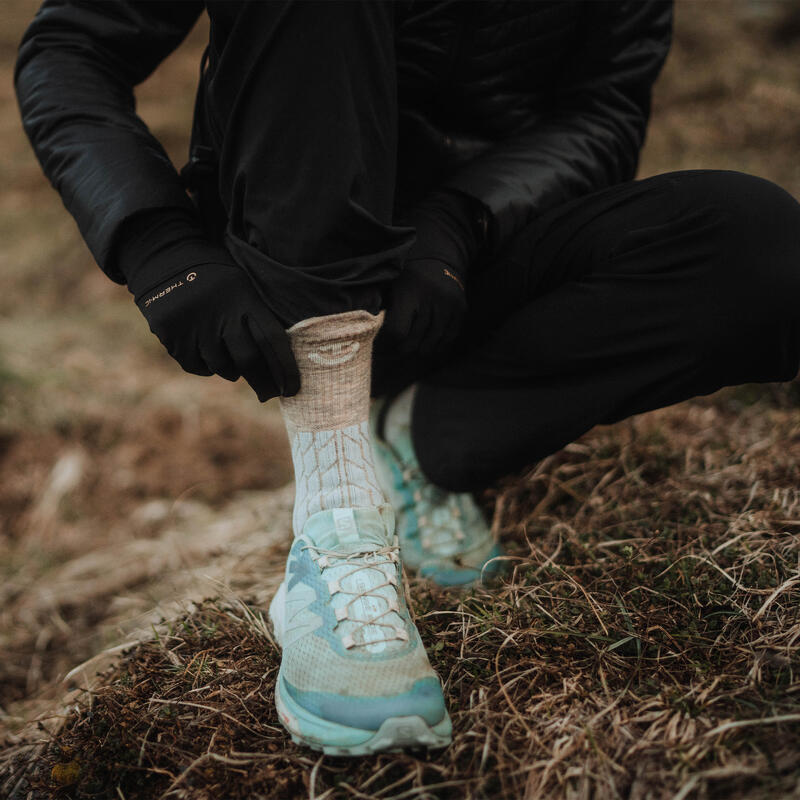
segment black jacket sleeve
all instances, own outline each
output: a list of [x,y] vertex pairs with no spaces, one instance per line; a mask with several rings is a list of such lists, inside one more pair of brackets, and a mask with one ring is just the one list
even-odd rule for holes
[[148,2],[140,0],[46,0],[22,38],[15,70],[15,85],[25,131],[48,179],[60,194],[98,264],[118,284],[125,280],[111,260],[115,234],[125,220],[144,210],[177,207],[195,211],[165,151],[136,114],[133,87],[144,80],[185,37],[203,9],[203,2]]
[[552,111],[525,124],[484,153],[457,169],[442,185],[458,189],[483,202],[490,209],[492,220],[488,256],[497,253],[512,237],[540,213],[570,199],[635,177],[638,159],[650,113],[651,90],[669,51],[672,32],[672,3],[664,0],[634,0],[630,2],[590,0],[584,4],[581,44],[572,55],[559,82]]

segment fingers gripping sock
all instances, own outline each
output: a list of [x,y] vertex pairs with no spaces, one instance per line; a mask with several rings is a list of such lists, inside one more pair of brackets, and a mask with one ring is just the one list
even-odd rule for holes
[[348,507],[378,507],[386,502],[376,476],[368,429],[372,344],[383,320],[383,313],[376,316],[363,310],[305,319],[287,330],[300,373],[301,389],[295,396],[281,398],[280,403],[290,442],[296,481],[293,527],[295,535],[300,534],[307,519],[319,510]]

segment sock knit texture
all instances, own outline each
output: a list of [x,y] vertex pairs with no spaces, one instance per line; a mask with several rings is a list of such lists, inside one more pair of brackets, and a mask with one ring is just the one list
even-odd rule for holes
[[375,472],[368,426],[372,348],[373,341],[383,321],[383,313],[376,316],[361,310],[305,319],[287,330],[300,373],[301,389],[295,396],[281,398],[280,403],[290,442],[295,473],[296,491],[293,518],[294,534],[299,536],[307,519],[316,512],[327,509],[349,507],[378,507],[386,502]]

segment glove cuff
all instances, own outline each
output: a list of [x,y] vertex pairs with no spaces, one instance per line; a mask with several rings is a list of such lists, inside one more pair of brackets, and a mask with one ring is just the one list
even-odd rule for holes
[[125,279],[129,290],[137,300],[141,295],[184,270],[202,263],[220,263],[236,266],[227,250],[210,242],[196,218],[186,210],[175,208],[165,208],[141,213],[125,221],[118,236],[116,251],[117,266]]

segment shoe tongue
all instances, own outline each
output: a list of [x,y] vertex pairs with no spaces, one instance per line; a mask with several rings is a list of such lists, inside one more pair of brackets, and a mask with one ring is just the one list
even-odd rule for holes
[[347,553],[357,552],[367,546],[371,546],[377,549],[391,544],[390,533],[382,516],[378,510],[373,508],[340,508],[318,512],[308,519],[303,529],[303,535],[319,548]]
[[[345,560],[332,559],[333,563],[324,568],[325,580],[337,582],[340,587],[333,591],[331,602],[332,608],[348,610],[345,618],[337,624],[337,630],[344,640],[350,638],[352,645],[364,646],[371,653],[389,652],[404,647],[407,640],[392,633],[390,626],[401,631],[405,628],[405,622],[396,609],[398,605],[398,569],[396,561],[385,556],[375,556],[368,552],[363,556]],[[303,527],[303,536],[318,548],[337,552],[346,555],[360,551],[374,551],[393,543],[394,531],[393,513],[390,506],[379,508],[350,508],[326,510],[312,515]],[[374,624],[368,621],[376,617],[381,624]]]

